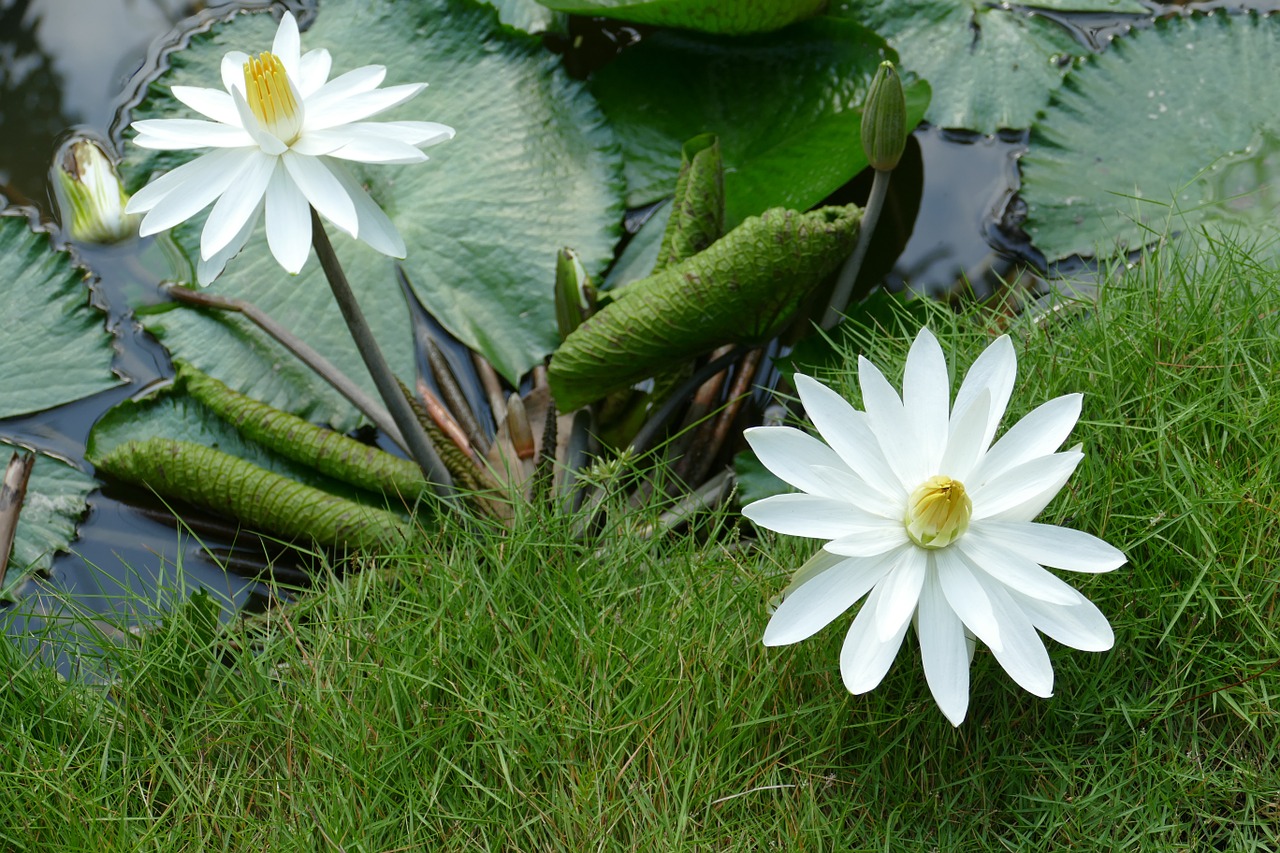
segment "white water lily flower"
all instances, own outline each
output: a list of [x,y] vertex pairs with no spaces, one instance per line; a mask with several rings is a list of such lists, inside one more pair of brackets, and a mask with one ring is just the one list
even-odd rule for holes
[[389,256],[404,258],[407,248],[395,227],[341,161],[386,164],[416,163],[428,159],[420,149],[454,137],[454,130],[442,124],[422,121],[369,122],[364,120],[411,99],[426,87],[425,82],[378,88],[386,76],[385,66],[365,66],[328,80],[332,62],[328,50],[301,51],[299,30],[292,13],[284,13],[270,50],[253,57],[235,50],[226,54],[220,64],[223,89],[172,86],[173,97],[210,120],[160,119],[133,122],[138,146],[161,150],[214,149],[152,181],[129,200],[128,213],[147,213],[139,229],[143,237],[173,227],[213,205],[202,231],[198,279],[202,285],[212,282],[244,245],[265,211],[267,240],[274,257],[289,273],[298,274],[311,251],[311,208],[345,232]]
[[1039,697],[1052,695],[1053,669],[1037,630],[1068,646],[1096,652],[1110,648],[1115,638],[1105,617],[1090,601],[1043,567],[1090,573],[1112,571],[1127,560],[1119,550],[1088,533],[1033,521],[1064,485],[1083,457],[1079,446],[1056,453],[1080,417],[1082,394],[1069,394],[1040,405],[991,445],[1014,385],[1017,358],[1007,335],[992,343],[972,365],[951,406],[946,359],[935,337],[923,328],[909,350],[901,399],[872,362],[859,357],[858,376],[866,411],[860,411],[810,376],[796,375],[798,394],[825,443],[789,426],[747,429],[746,437],[763,465],[803,493],[781,494],[749,504],[742,512],[755,523],[781,533],[828,540],[819,553],[800,568],[768,624],[762,641],[771,647],[806,640],[866,595],[843,644],[840,669],[847,689],[858,695],[879,685],[899,649],[909,622],[915,623],[927,682],[938,705],[955,726],[967,714],[973,635],[982,640],[1017,684]]

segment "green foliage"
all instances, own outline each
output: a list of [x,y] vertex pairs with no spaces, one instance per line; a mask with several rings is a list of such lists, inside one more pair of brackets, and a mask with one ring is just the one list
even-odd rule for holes
[[827,0],[538,0],[546,6],[562,12],[619,19],[628,22],[690,29],[719,34],[747,34],[778,29],[819,12]]
[[246,438],[299,464],[312,468],[327,476],[362,489],[395,497],[411,503],[426,490],[427,485],[416,463],[354,440],[332,430],[324,429],[235,392],[216,380],[201,373],[188,365],[180,365],[179,382],[184,390]]
[[669,369],[727,343],[761,344],[779,332],[820,282],[848,255],[856,241],[862,211],[853,205],[825,208],[805,214],[779,209],[749,219],[701,253],[615,292],[613,301],[578,328],[555,353],[547,376],[560,410],[568,411]]
[[973,0],[849,0],[831,5],[830,14],[853,20],[881,34],[901,57],[900,67],[929,81],[935,93],[924,118],[937,126],[991,133],[1003,128],[1028,128],[1071,66],[1073,58],[1087,52],[1062,25],[1036,10],[1148,14],[1147,8],[1135,0],[1036,0],[1014,4],[994,4]]
[[396,515],[383,509],[357,503],[299,483],[228,454],[190,442],[159,438],[124,443],[93,461],[101,473],[150,490],[167,500],[178,500],[237,519],[252,529],[269,532],[289,541],[299,539],[333,547],[372,550],[405,542],[412,530]]
[[[598,272],[611,258],[621,213],[619,163],[615,140],[584,86],[568,79],[558,60],[534,38],[497,30],[492,11],[452,0],[407,4],[381,0],[328,0],[303,38],[304,48],[329,48],[336,63],[334,75],[376,61],[389,66],[389,84],[426,80],[431,86],[422,96],[378,118],[438,120],[457,128],[456,138],[431,150],[431,162],[414,166],[373,166],[358,173],[403,234],[409,250],[404,265],[420,299],[454,334],[489,358],[513,382],[557,344],[551,290],[556,246],[573,245],[590,273]],[[149,317],[146,322],[173,353],[241,392],[283,410],[347,430],[359,419],[350,405],[254,327],[239,318],[181,309]],[[212,289],[255,303],[373,392],[372,385],[315,260],[296,278],[284,273],[268,252],[262,228]],[[131,118],[172,117],[189,113],[168,94],[170,85],[217,86],[224,52],[269,48],[275,24],[268,15],[241,15],[192,38],[189,47],[170,56],[171,69],[157,80]],[[413,338],[392,261],[336,233],[334,246],[392,368],[401,376],[413,375]],[[125,179],[135,189],[151,174],[177,165],[179,157],[129,147]],[[200,222],[175,229],[177,241],[195,258]]]
[[[75,537],[77,524],[87,511],[87,497],[97,486],[95,479],[60,459],[37,453],[15,534],[4,586],[0,591],[0,598],[15,589],[31,573],[50,569],[55,552],[67,550]],[[0,475],[15,447],[0,439]]]
[[692,257],[710,246],[724,235],[724,179],[722,158],[718,138],[710,134],[703,134],[685,143],[681,149],[681,165],[672,201],[672,213],[667,222],[652,272],[658,272],[671,265]]
[[[1099,655],[1050,645],[1058,689],[1047,701],[1019,690],[985,649],[973,661],[971,718],[955,730],[933,705],[915,643],[909,640],[880,688],[852,697],[841,684],[836,661],[850,615],[802,644],[771,650],[760,643],[769,601],[813,552],[813,542],[772,537],[753,549],[712,520],[692,535],[655,539],[635,533],[662,508],[646,505],[590,542],[574,538],[571,518],[522,509],[511,527],[445,522],[440,535],[216,639],[198,693],[173,701],[173,643],[124,645],[103,662],[115,683],[99,690],[61,683],[13,643],[0,644],[0,714],[11,732],[0,769],[0,843],[19,850],[148,849],[547,850],[1009,850],[1264,851],[1280,847],[1280,745],[1275,736],[1280,626],[1276,597],[1280,448],[1264,425],[1280,422],[1279,273],[1223,249],[1217,258],[1151,257],[1091,303],[1043,325],[1020,321],[1011,330],[1020,362],[1010,419],[1059,394],[1084,390],[1083,464],[1044,517],[1103,536],[1126,552],[1131,563],[1114,573],[1071,578],[1113,622],[1117,647]],[[966,365],[990,342],[989,319],[936,310],[927,317],[953,364]],[[899,374],[920,319],[906,314],[855,341],[892,378]],[[849,368],[822,373],[857,398]]]
[[[720,38],[673,32],[656,32],[594,75],[591,85],[624,150],[628,205],[639,206],[667,196],[678,172],[675,154],[685,141],[705,132],[719,136],[725,168],[725,218],[728,229],[774,206],[807,211],[867,166],[860,142],[860,112],[868,87],[881,59],[897,58],[878,35],[851,22],[822,18],[798,24],[768,37]],[[929,102],[929,87],[918,81],[907,88],[908,127],[915,128]]]
[[0,216],[0,302],[0,315],[6,319],[4,333],[0,338],[0,419],[43,410],[105,390],[120,384],[111,369],[112,337],[104,328],[104,316],[90,305],[85,271],[77,267],[66,253],[52,250],[48,235],[33,233],[23,216]]
[[1049,261],[1076,254],[1105,256],[1142,247],[1170,230],[1224,232],[1257,245],[1266,255],[1276,254],[1280,204],[1280,89],[1274,83],[1280,71],[1280,17],[1217,14],[1162,19],[1151,29],[1132,33],[1072,74],[1033,133],[1029,150],[1022,160],[1022,194],[1029,208],[1025,229]]

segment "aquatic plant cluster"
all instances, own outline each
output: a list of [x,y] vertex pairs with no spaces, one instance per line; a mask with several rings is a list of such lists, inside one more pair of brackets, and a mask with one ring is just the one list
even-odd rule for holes
[[[909,222],[921,202],[909,183],[892,180],[921,121],[979,132],[1031,128],[1023,191],[1026,231],[1045,262],[1139,250],[1159,234],[1187,229],[1213,240],[1218,228],[1271,246],[1276,201],[1248,182],[1274,164],[1275,104],[1242,95],[1222,70],[1245,54],[1263,92],[1280,62],[1280,25],[1267,14],[1156,14],[1135,0],[1027,3],[1014,8],[941,2],[643,2],[506,0],[499,4],[328,0],[318,9],[235,15],[189,37],[131,107],[120,162],[87,139],[69,145],[54,166],[66,240],[75,245],[144,239],[169,248],[170,280],[132,307],[174,359],[177,381],[117,405],[96,424],[84,450],[97,478],[133,484],[289,540],[378,551],[408,541],[445,513],[511,521],[530,502],[577,517],[581,538],[629,521],[612,491],[680,501],[668,527],[730,499],[741,475],[745,516],[760,527],[826,542],[795,574],[762,634],[768,646],[809,638],[863,598],[839,661],[846,688],[860,694],[880,683],[914,623],[928,685],[947,719],[959,726],[969,709],[969,662],[980,639],[1022,688],[1049,697],[1054,677],[1040,634],[1083,650],[1109,649],[1113,632],[1099,609],[1048,570],[1111,572],[1125,555],[1090,532],[1035,522],[1084,459],[1081,449],[1060,450],[1082,413],[1080,395],[1055,398],[997,436],[1015,381],[1014,343],[999,336],[970,369],[952,404],[944,347],[926,327],[917,332],[899,394],[867,359],[856,360],[861,411],[812,377],[843,357],[842,341],[878,324],[877,310],[911,311],[879,288],[894,248],[875,228],[887,204]],[[0,262],[15,273],[9,310],[49,320],[0,388],[0,417],[46,410],[113,386],[110,344],[69,260],[10,218],[0,223]],[[16,453],[7,502],[32,508],[13,520],[8,593],[70,543],[95,478],[44,454],[32,465]],[[605,59],[589,56],[574,35],[580,15],[609,17],[639,42]],[[1061,17],[1106,11],[1128,25],[1110,46],[1064,27]],[[793,421],[811,420],[822,442],[791,426],[760,426],[762,403],[790,400]],[[414,463],[343,434],[372,423]],[[849,203],[847,186],[865,169],[875,173],[868,198]],[[1153,157],[1132,140],[1158,124],[1165,142]],[[1152,125],[1118,115],[1140,90]],[[741,446],[745,440],[776,480],[744,476],[756,461]],[[643,222],[622,240],[623,209],[644,210]],[[1193,98],[1169,80],[1199,78]],[[1097,146],[1098,115],[1116,139]],[[953,49],[978,30],[977,50]]]

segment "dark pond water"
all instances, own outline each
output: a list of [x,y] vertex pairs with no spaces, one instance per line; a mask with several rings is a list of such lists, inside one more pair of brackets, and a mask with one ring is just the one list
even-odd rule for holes
[[[33,217],[50,224],[56,214],[46,173],[59,143],[74,129],[92,132],[120,151],[118,113],[157,58],[157,46],[193,16],[204,19],[260,3],[172,0],[0,0],[0,192],[9,206],[20,206]],[[184,514],[183,530],[166,510],[144,495],[110,487],[94,494],[73,553],[58,555],[50,577],[29,582],[23,599],[2,622],[17,642],[49,649],[64,670],[72,666],[71,645],[52,643],[41,633],[68,604],[87,612],[146,620],[173,598],[174,590],[206,587],[236,607],[257,607],[270,598],[272,587],[259,580],[267,563],[279,581],[302,583],[300,558],[207,517]],[[981,290],[1016,273],[1028,251],[1001,222],[1017,183],[1016,158],[1025,146],[1025,134],[983,137],[924,128],[916,133],[923,162],[923,188],[919,214],[907,245],[889,277],[892,284],[932,293],[958,289],[966,279]],[[124,288],[161,277],[165,268],[146,239],[120,248],[83,249],[82,259],[97,272],[93,298],[107,310],[109,326],[118,334],[117,371],[129,381],[125,387],[48,412],[0,423],[0,435],[81,464],[85,439],[95,419],[114,403],[169,375],[168,356],[123,313]],[[1081,41],[1096,41],[1110,24],[1105,19],[1079,21]]]

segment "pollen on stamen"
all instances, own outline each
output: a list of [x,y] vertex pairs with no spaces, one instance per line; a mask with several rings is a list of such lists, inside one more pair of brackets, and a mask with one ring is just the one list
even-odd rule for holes
[[292,144],[300,134],[302,126],[302,112],[283,65],[279,58],[270,52],[264,52],[255,58],[250,58],[244,65],[246,100],[251,110],[266,130],[286,144]]

